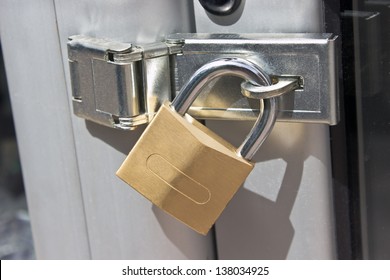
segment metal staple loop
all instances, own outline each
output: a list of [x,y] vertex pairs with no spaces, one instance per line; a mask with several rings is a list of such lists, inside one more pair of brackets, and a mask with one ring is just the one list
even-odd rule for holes
[[241,83],[241,91],[243,95],[249,98],[256,99],[267,99],[280,96],[286,93],[291,92],[297,89],[303,89],[303,78],[299,76],[273,76],[272,80],[276,82],[269,86],[263,86],[255,85],[248,81]]

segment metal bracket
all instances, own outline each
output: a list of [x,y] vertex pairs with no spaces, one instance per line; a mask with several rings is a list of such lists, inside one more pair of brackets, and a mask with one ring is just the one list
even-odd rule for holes
[[175,46],[171,47],[166,43],[156,43],[143,46],[135,46],[131,44],[114,42],[103,39],[93,38],[81,35],[69,37],[68,48],[68,54],[71,77],[74,114],[92,121],[105,125],[127,130],[135,129],[139,125],[149,122],[163,102],[171,99],[171,93],[169,56],[181,50]]
[[[338,120],[338,83],[335,44],[337,39],[331,34],[174,34],[168,36],[165,41],[141,46],[78,35],[69,38],[68,53],[71,77],[74,113],[79,116],[109,126],[128,130],[150,121],[162,103],[173,98],[180,90],[183,85],[196,70],[209,61],[222,57],[241,57],[256,63],[268,73],[276,78],[282,74],[299,77],[299,88],[280,97],[278,121],[308,122],[323,123],[334,125]],[[193,117],[201,119],[252,120],[256,119],[259,112],[259,102],[253,96],[266,93],[256,93],[254,88],[235,77],[221,77],[204,89],[189,111]],[[240,94],[242,88],[243,94],[249,98]]]

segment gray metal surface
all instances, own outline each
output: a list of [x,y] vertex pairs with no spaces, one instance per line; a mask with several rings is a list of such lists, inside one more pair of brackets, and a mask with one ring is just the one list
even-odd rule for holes
[[[111,259],[192,258],[201,259],[214,257],[211,237],[201,237],[157,209],[114,176],[116,170],[140,134],[140,130],[132,132],[116,131],[73,117],[70,108],[70,82],[65,45],[69,35],[82,34],[142,44],[161,40],[167,33],[192,32],[190,5],[184,1],[76,1],[20,1],[0,0],[0,16],[1,34],[21,156],[37,256],[39,258],[78,258]],[[222,258],[335,258],[334,224],[330,188],[329,138],[327,126],[278,123],[257,157],[255,170],[217,223],[218,254]],[[322,1],[302,0],[284,1],[246,0],[243,7],[230,18],[218,18],[206,14],[196,0],[194,0],[197,32],[322,32]],[[234,144],[243,141],[236,135],[245,135],[252,123],[207,122]]]
[[[278,122],[254,159],[256,166],[240,190],[228,206],[216,224],[216,232],[219,258],[224,259],[332,259],[337,258],[331,187],[332,182],[331,175],[328,126],[319,124],[299,124]],[[323,32],[323,1],[303,0],[282,1],[245,0],[236,13],[227,17],[218,17],[207,14],[198,2],[194,1],[197,32],[211,33],[216,32],[245,33],[252,32]],[[251,123],[233,122],[207,121],[206,125],[234,144],[240,143],[242,139],[239,135],[244,136],[252,125]]]
[[[177,259],[188,258],[199,259],[214,258],[212,236],[203,237],[186,228],[178,222],[151,205],[115,176],[115,172],[143,129],[131,133],[112,130],[77,118],[71,113],[70,82],[67,60],[66,42],[69,35],[80,34],[104,37],[119,41],[130,41],[142,44],[160,40],[168,33],[179,32],[191,32],[191,4],[187,1],[107,1],[52,1],[48,0],[34,1],[16,1],[1,0],[0,19],[2,41],[20,150],[37,258],[74,259]],[[148,24],[144,23],[147,16]]]
[[83,198],[81,193],[78,168],[74,144],[72,124],[70,118],[71,111],[67,105],[68,99],[64,79],[62,60],[60,56],[60,50],[53,2],[45,0],[35,1],[23,1],[1,0],[0,7],[1,37],[10,94],[15,123],[30,217],[35,244],[36,258],[53,259],[83,259],[90,258],[90,252],[84,213]]
[[[116,171],[142,132],[142,128],[130,132],[118,131],[89,122],[73,116],[72,120],[79,171],[84,201],[87,227],[92,259],[99,259],[201,259],[214,258],[212,236],[202,237],[158,209],[115,176]],[[163,1],[113,1],[73,0],[69,1],[55,1],[60,43],[62,47],[62,59],[64,63],[65,77],[70,104],[71,89],[66,47],[68,36],[76,34],[82,34],[90,36],[107,38],[111,40],[144,44],[160,41],[167,34],[177,32],[190,32],[192,15],[190,2],[169,0]]]

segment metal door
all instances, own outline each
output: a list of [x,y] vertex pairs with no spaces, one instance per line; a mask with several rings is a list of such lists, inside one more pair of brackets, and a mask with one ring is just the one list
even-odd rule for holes
[[[0,4],[0,20],[1,36],[14,114],[37,257],[44,259],[183,259],[322,259],[333,259],[337,257],[332,192],[329,134],[328,126],[320,124],[277,123],[272,133],[255,158],[256,167],[217,223],[214,231],[205,237],[198,235],[152,205],[114,176],[115,172],[143,130],[128,132],[116,131],[75,117],[72,113],[70,98],[70,84],[66,45],[69,35],[80,34],[109,38],[114,40],[142,43],[154,42],[169,33],[182,32],[240,32],[244,33],[313,32],[321,33],[325,31],[325,7],[322,0],[265,1],[261,0],[243,0],[237,12],[224,18],[207,14],[198,1],[154,1],[54,0],[20,1],[2,0]],[[208,121],[207,125],[236,145],[252,124],[240,122],[220,122]]]

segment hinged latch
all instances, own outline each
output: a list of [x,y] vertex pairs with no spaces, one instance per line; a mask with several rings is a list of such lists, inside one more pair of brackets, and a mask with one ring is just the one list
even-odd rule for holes
[[[73,105],[75,114],[86,119],[105,125],[128,130],[150,121],[162,103],[173,99],[190,76],[203,65],[212,60],[222,57],[240,57],[254,62],[272,76],[290,76],[299,77],[299,87],[280,97],[278,121],[307,122],[323,123],[334,125],[338,120],[338,92],[337,64],[335,46],[336,37],[331,34],[198,34],[170,34],[164,41],[140,46],[77,35],[69,38],[68,51],[72,88]],[[242,80],[234,77],[221,77],[204,89],[189,111],[193,117],[201,119],[255,120],[260,111],[258,100],[245,97],[240,93]],[[249,92],[246,96],[252,97]]]
[[182,50],[176,44],[171,46],[168,42],[156,43],[143,46],[135,46],[131,44],[114,42],[80,35],[69,37],[68,51],[72,85],[73,104],[75,115],[106,125],[124,129],[132,129],[142,124],[149,122],[164,100],[171,100],[171,80],[170,55],[176,54]]

